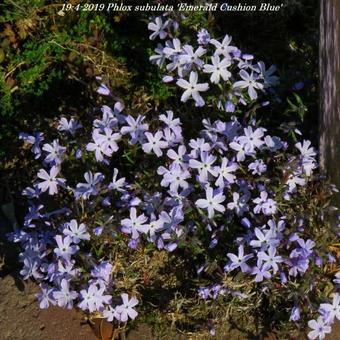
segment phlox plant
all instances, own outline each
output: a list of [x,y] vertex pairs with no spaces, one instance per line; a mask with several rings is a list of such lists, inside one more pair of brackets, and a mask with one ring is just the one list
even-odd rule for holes
[[[35,159],[41,162],[31,185],[22,192],[28,200],[28,210],[21,228],[8,236],[21,245],[22,276],[39,282],[41,290],[37,297],[41,308],[57,305],[63,308],[79,308],[91,316],[103,317],[119,328],[138,316],[145,321],[163,320],[167,325],[185,332],[226,334],[233,321],[241,320],[247,331],[257,333],[270,329],[304,331],[307,324],[310,328],[308,337],[322,339],[335,319],[340,319],[339,272],[334,279],[328,270],[335,259],[328,248],[338,237],[336,227],[327,221],[327,202],[334,189],[318,174],[315,150],[307,139],[292,143],[272,134],[253,117],[242,120],[225,112],[225,119],[212,120],[214,109],[237,113],[250,103],[262,102],[265,95],[278,80],[272,66],[267,72],[263,63],[253,63],[253,58],[231,46],[231,38],[213,39],[204,28],[198,32],[198,47],[182,44],[178,37],[179,22],[167,15],[155,18],[149,25],[151,38],[170,39],[157,47],[159,56],[150,59],[160,66],[167,63],[165,81],[173,81],[183,92],[178,102],[190,101],[199,108],[205,105],[204,95],[214,87],[218,90],[207,104],[217,104],[203,120],[199,132],[182,123],[179,113],[168,110],[146,114],[132,112],[119,101],[95,111],[92,120],[79,122],[75,117],[61,117],[55,127],[45,132],[23,133],[19,136],[30,146]],[[97,90],[110,101],[111,91],[104,83]]]

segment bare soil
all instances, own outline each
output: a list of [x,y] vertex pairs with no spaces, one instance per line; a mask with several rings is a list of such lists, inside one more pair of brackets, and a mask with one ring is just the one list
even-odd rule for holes
[[39,289],[36,284],[31,281],[23,282],[7,274],[4,278],[0,279],[0,340],[17,340],[38,340],[42,339],[59,340],[86,340],[97,340],[88,324],[82,319],[81,315],[74,310],[67,310],[56,307],[52,307],[46,310],[41,310],[36,301],[35,295]]

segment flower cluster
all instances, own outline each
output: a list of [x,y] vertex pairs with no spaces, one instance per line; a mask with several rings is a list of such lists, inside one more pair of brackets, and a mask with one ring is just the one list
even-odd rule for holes
[[253,55],[243,53],[240,49],[232,45],[232,39],[228,34],[221,39],[213,39],[205,28],[197,32],[197,39],[196,43],[184,42],[179,39],[180,32],[178,23],[163,16],[159,16],[149,23],[148,29],[152,32],[149,39],[154,40],[158,38],[164,42],[158,44],[154,54],[149,59],[160,68],[165,68],[167,74],[162,78],[165,83],[175,83],[184,91],[180,101],[185,102],[190,98],[194,100],[196,106],[200,107],[206,105],[203,96],[214,94],[218,108],[227,112],[236,112],[238,106],[244,107],[258,99],[259,95],[265,94],[269,88],[278,84],[279,78],[275,73],[277,68],[273,65],[267,69],[263,61],[256,62]]

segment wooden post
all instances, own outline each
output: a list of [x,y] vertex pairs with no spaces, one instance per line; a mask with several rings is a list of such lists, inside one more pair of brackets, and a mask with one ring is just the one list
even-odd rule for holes
[[[340,0],[321,0],[320,25],[320,115],[320,163],[322,168],[330,176],[331,180],[337,187],[340,191]],[[334,202],[339,208],[340,198],[340,194],[337,194]]]

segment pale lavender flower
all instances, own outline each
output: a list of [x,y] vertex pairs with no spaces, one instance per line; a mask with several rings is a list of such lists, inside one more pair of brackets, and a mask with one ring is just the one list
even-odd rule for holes
[[251,156],[254,154],[254,150],[252,149],[248,146],[244,144],[238,143],[236,138],[236,141],[229,143],[230,148],[236,151],[237,151],[236,158],[237,162],[241,162],[245,160],[246,158],[246,156]]
[[253,201],[256,205],[254,209],[253,210],[255,214],[258,214],[262,212],[263,206],[264,203],[267,202],[268,198],[268,193],[265,191],[261,191],[260,194],[260,196],[255,199],[253,199]]
[[216,161],[216,157],[212,155],[209,155],[208,152],[201,152],[200,155],[201,161],[196,160],[194,159],[190,159],[189,164],[190,168],[197,169],[199,174],[199,181],[203,183],[207,182],[208,180],[208,175],[210,174],[217,178],[218,173],[215,170],[213,166],[214,162]]
[[[57,270],[58,268],[58,272],[57,276],[59,277],[60,276],[61,278],[70,279],[77,276],[79,273],[79,269],[75,268],[74,267],[74,261],[65,261],[63,264],[63,262],[59,260]],[[53,278],[51,275],[51,280],[53,280]]]
[[168,144],[167,142],[162,140],[163,136],[163,132],[161,131],[157,131],[153,136],[153,134],[149,132],[145,132],[145,135],[147,139],[147,142],[143,143],[142,148],[144,152],[149,153],[153,152],[159,157],[163,155],[162,149],[167,148]]
[[258,69],[259,69],[260,77],[264,79],[265,85],[266,87],[270,87],[275,86],[279,83],[279,77],[273,74],[276,72],[276,67],[275,65],[271,65],[267,70],[264,62],[261,61],[257,63]]
[[231,261],[231,263],[226,266],[225,269],[230,270],[237,269],[235,268],[240,268],[242,272],[247,272],[249,271],[249,267],[246,262],[248,260],[254,256],[253,254],[244,255],[244,248],[241,244],[238,248],[238,253],[237,257],[236,255],[232,253],[228,253],[227,255]]
[[278,150],[282,149],[284,145],[280,138],[276,136],[271,136],[267,135],[266,137],[265,135],[264,141],[266,145],[269,149],[270,151],[275,152]]
[[198,294],[202,299],[207,300],[209,298],[210,294],[210,289],[206,287],[201,287],[200,289],[199,287]]
[[251,70],[256,72],[259,73],[259,70],[256,64],[255,68],[252,63],[252,61],[254,58],[254,56],[250,54],[241,54],[241,56],[235,59],[239,61],[238,64],[238,68],[241,69],[251,69]]
[[247,202],[248,199],[246,195],[240,196],[241,195],[237,192],[234,192],[233,195],[233,202],[231,202],[227,204],[227,208],[230,210],[235,210],[235,212],[238,216],[242,216],[249,208]]
[[154,64],[158,66],[158,67],[162,67],[164,63],[166,56],[166,55],[164,52],[164,48],[162,44],[158,43],[157,48],[155,48],[155,50],[156,54],[152,55],[149,59],[153,65]]
[[312,340],[317,339],[324,339],[326,335],[327,334],[331,333],[331,327],[325,322],[321,316],[319,316],[317,320],[311,320],[308,322],[308,326],[313,330],[308,333],[308,338]]
[[271,273],[269,272],[270,266],[267,264],[262,264],[263,261],[259,259],[257,261],[257,266],[253,267],[250,274],[255,275],[255,282],[261,282],[265,279],[264,278],[268,279],[271,278]]
[[86,224],[82,223],[78,225],[78,222],[74,219],[72,219],[72,220],[64,225],[67,226],[63,229],[63,234],[72,238],[73,243],[77,244],[82,240],[90,240],[90,235],[87,231],[86,228]]
[[128,247],[132,249],[137,249],[137,248],[139,244],[139,238],[136,239],[132,238],[131,238],[128,243]]
[[275,238],[275,236],[271,230],[265,229],[262,230],[258,228],[255,228],[255,234],[257,239],[255,239],[251,240],[250,245],[255,248],[261,248],[261,250],[267,250],[269,246],[276,246],[279,242],[279,240]]
[[133,320],[137,317],[138,313],[137,312],[133,307],[134,307],[138,304],[138,300],[134,297],[133,297],[129,300],[128,294],[125,293],[121,294],[121,296],[123,303],[124,304],[116,306],[116,311],[119,315],[119,320],[123,322],[127,322],[129,318]]
[[276,213],[278,209],[277,207],[277,203],[272,199],[268,198],[262,205],[262,210],[265,215],[272,215]]
[[253,127],[247,127],[245,128],[244,129],[244,136],[242,136],[238,137],[238,142],[246,148],[246,149],[253,150],[256,148],[260,148],[264,143],[262,139],[266,130],[262,128],[257,128],[254,132],[252,128]]
[[286,260],[286,263],[288,263],[290,267],[289,271],[289,275],[295,277],[300,273],[304,273],[307,271],[309,263],[309,259],[301,255],[295,250],[294,249],[290,255],[289,259]]
[[202,152],[208,152],[212,149],[211,148],[210,144],[206,142],[203,138],[200,138],[196,139],[191,139],[189,143],[189,147],[190,146],[192,150],[190,154],[191,157],[193,158],[197,158],[200,154]]
[[[113,131],[109,128],[104,128],[104,134],[98,134],[99,137],[101,142],[103,152],[107,155],[110,155],[118,150],[118,146],[117,143],[121,138],[121,134],[119,133],[113,133]],[[109,151],[105,152],[106,149],[109,149]]]
[[172,229],[177,226],[183,221],[184,217],[183,211],[181,206],[177,206],[173,208],[172,208],[169,214],[167,212],[163,210],[160,215],[160,220],[162,220],[164,224],[165,229],[168,231]]
[[25,215],[24,220],[24,225],[28,227],[34,227],[35,225],[30,223],[34,220],[38,220],[43,216],[39,211],[45,207],[41,204],[39,205],[32,204],[28,209],[28,213]]
[[31,187],[26,187],[22,192],[22,194],[23,196],[27,196],[28,199],[31,200],[35,198],[39,198],[40,194],[41,194],[41,190],[38,188],[38,184],[36,183]]
[[65,259],[66,260],[70,260],[71,256],[75,254],[79,249],[79,247],[75,245],[72,245],[73,241],[71,237],[67,236],[64,237],[64,238],[60,235],[56,235],[55,238],[57,244],[57,248],[54,249],[54,253],[59,257],[61,257]]
[[83,310],[87,310],[91,313],[95,311],[103,311],[104,309],[104,305],[109,304],[111,301],[111,296],[109,295],[104,295],[105,286],[104,285],[99,287],[99,289],[97,284],[93,283],[94,284],[90,284],[87,290],[84,289],[80,291],[80,296],[83,300],[77,305]]
[[45,159],[45,162],[51,164],[51,163],[57,165],[62,163],[63,156],[66,151],[66,147],[64,147],[60,146],[58,139],[54,140],[53,140],[52,144],[44,144],[42,149],[47,153],[47,155]]
[[313,241],[309,239],[306,241],[301,238],[299,238],[298,237],[297,242],[301,248],[299,250],[303,256],[307,257],[311,255],[313,252],[312,248],[313,249],[315,247],[316,243]]
[[120,315],[117,311],[116,308],[112,308],[110,305],[107,310],[106,308],[103,312],[103,317],[107,319],[107,321],[111,322],[115,319],[119,321],[120,321]]
[[300,320],[300,309],[296,306],[295,305],[292,309],[291,314],[289,320],[290,321],[295,321],[295,322],[299,320]]
[[91,271],[91,276],[98,279],[102,280],[107,284],[109,283],[111,274],[113,267],[108,261],[104,261],[99,264],[94,266],[92,270]]
[[163,178],[160,184],[165,187],[171,186],[170,187],[170,191],[175,192],[177,192],[179,187],[180,187],[184,189],[188,188],[189,183],[185,180],[191,177],[189,171],[185,170],[182,169],[180,165],[176,163],[172,163],[169,170],[168,170],[164,168],[165,172],[163,172],[163,167],[158,168],[158,173],[163,174]]
[[96,93],[98,93],[105,96],[108,96],[112,93],[111,92],[107,86],[106,85],[102,83],[96,91],[98,92]]
[[75,155],[76,159],[80,159],[82,156],[82,150],[79,148],[78,147],[75,153]]
[[21,133],[19,134],[19,138],[32,145],[31,151],[32,151],[35,156],[35,160],[36,159],[40,158],[42,150],[41,149],[40,144],[44,139],[43,133],[37,132],[33,135],[35,136],[28,135],[27,133]]
[[98,188],[99,184],[103,181],[104,177],[101,173],[97,173],[93,174],[90,170],[84,174],[84,177],[86,181],[86,183],[78,183],[75,190],[75,196],[77,199],[81,198],[85,199],[89,199],[90,195],[94,196],[98,195]]
[[53,305],[57,304],[53,297],[53,293],[54,289],[49,287],[47,284],[40,284],[39,286],[41,290],[41,292],[36,294],[36,296],[39,302],[39,307],[42,309],[47,309],[51,303]]
[[174,77],[167,75],[163,77],[162,80],[164,83],[170,83],[174,81],[175,79]]
[[190,74],[189,78],[189,82],[183,79],[179,79],[176,84],[185,90],[181,97],[181,102],[185,102],[191,97],[195,100],[196,104],[196,106],[204,106],[205,103],[199,92],[206,91],[209,89],[209,85],[206,83],[198,83],[198,77],[197,72],[192,71]]
[[126,115],[121,112],[124,110],[124,104],[122,102],[118,101],[114,104],[113,113],[114,117],[118,122],[120,124],[124,124],[126,121]]
[[109,187],[110,190],[115,190],[119,192],[123,192],[125,191],[124,187],[126,186],[125,177],[123,177],[119,179],[117,179],[118,173],[118,169],[114,168],[113,173],[113,175],[112,182],[110,182]]
[[148,130],[148,124],[144,123],[143,122],[145,118],[145,116],[141,116],[139,115],[136,120],[131,116],[130,115],[126,117],[126,122],[129,126],[123,126],[121,129],[121,134],[125,135],[125,134],[129,133],[131,137],[130,143],[135,145],[138,141],[142,141],[142,140],[144,136],[144,131]]
[[111,206],[111,202],[110,197],[105,197],[102,201],[102,205],[105,207],[107,207]]
[[189,69],[194,65],[198,68],[202,68],[204,64],[203,60],[199,58],[202,57],[206,52],[207,51],[200,46],[199,46],[195,52],[193,48],[191,45],[184,45],[182,49],[182,53],[179,55],[179,59],[181,64],[185,64]]
[[150,40],[154,40],[158,35],[160,39],[165,39],[167,36],[166,28],[168,27],[169,22],[168,20],[163,23],[162,18],[160,17],[156,17],[154,22],[150,22],[148,25],[148,29],[151,31],[153,31],[153,33],[149,36]]
[[277,255],[276,254],[276,248],[272,246],[270,246],[267,253],[263,251],[259,252],[258,255],[258,259],[263,260],[265,264],[269,265],[272,268],[275,274],[278,270],[278,263],[279,263],[283,262],[283,258],[281,256]]
[[234,172],[239,168],[237,164],[235,163],[230,162],[227,158],[223,157],[222,160],[221,166],[218,166],[214,169],[218,175],[218,177],[215,183],[218,187],[223,188],[225,187],[225,183],[226,181],[229,185],[235,182],[236,176],[232,173]]
[[176,164],[183,165],[183,163],[188,161],[189,159],[188,155],[186,153],[186,147],[183,145],[179,145],[177,153],[173,149],[169,149],[167,152],[167,156],[175,162]]
[[[170,40],[166,42],[166,46],[164,48],[164,54],[168,57],[177,57],[182,53],[182,49],[180,40],[176,38],[174,38],[171,42]],[[169,70],[168,66],[167,69]],[[171,69],[173,70],[172,66]]]
[[97,289],[96,285],[93,284],[89,286],[88,290],[84,289],[80,291],[80,298],[83,300],[77,306],[83,310],[87,310],[91,313],[98,310],[96,304],[97,300],[96,293]]
[[166,66],[167,71],[171,72],[176,70],[177,68],[178,75],[182,77],[184,73],[184,65],[181,63],[180,58],[182,51],[181,43],[179,39],[176,38],[171,41],[170,40],[166,42],[166,45],[163,51],[164,53],[170,61]]
[[166,115],[162,114],[159,116],[159,120],[165,123],[170,129],[175,130],[181,125],[180,119],[178,118],[174,118],[174,116],[173,111],[169,110],[165,112],[168,114]]
[[156,239],[156,233],[160,232],[160,231],[164,230],[164,221],[160,219],[154,219],[153,221],[152,219],[148,225],[147,235],[148,234],[151,241],[154,242]]
[[64,117],[62,117],[59,121],[58,130],[60,131],[64,131],[70,133],[73,137],[75,134],[77,129],[79,129],[83,126],[80,123],[73,118],[72,117],[69,121]]
[[333,300],[331,304],[329,303],[324,303],[320,304],[319,312],[321,312],[324,316],[324,320],[328,323],[333,323],[335,318],[336,319],[340,321],[340,297],[339,293],[335,293],[334,295],[333,293]]
[[335,284],[340,285],[340,272],[339,272],[335,274],[335,279],[333,281]]
[[217,84],[220,82],[220,78],[221,78],[225,81],[229,80],[232,74],[227,69],[231,64],[231,60],[227,58],[225,58],[221,60],[220,59],[219,55],[215,55],[211,57],[212,64],[205,64],[204,67],[203,72],[207,73],[211,73],[210,80],[213,83]]
[[[93,127],[98,129],[102,132],[104,132],[104,129],[107,128],[111,129],[115,127],[117,127],[119,119],[116,118],[113,111],[110,107],[106,106],[108,105],[103,105],[101,108],[102,114],[103,112],[102,118],[101,120],[97,119],[96,118],[93,122]],[[115,106],[118,104],[120,103],[116,103]],[[95,132],[98,134],[99,130],[98,132]],[[117,116],[120,117],[120,116],[121,115]]]
[[248,93],[250,98],[253,100],[257,99],[258,95],[256,91],[257,90],[262,90],[264,86],[262,86],[264,85],[256,80],[258,80],[257,76],[254,75],[254,73],[249,74],[248,72],[242,69],[240,72],[240,75],[242,79],[241,81],[238,81],[233,84],[233,88],[238,89],[248,89]]
[[73,305],[73,300],[74,300],[78,297],[78,293],[75,291],[70,291],[69,283],[66,279],[62,279],[61,283],[60,284],[60,290],[56,291],[53,292],[53,297],[57,302],[58,306],[63,308],[72,309]]
[[311,147],[311,142],[308,140],[304,140],[303,143],[296,143],[295,146],[300,152],[302,157],[309,159],[314,159],[314,158],[316,155],[316,153],[313,147]]
[[133,239],[137,239],[139,237],[139,233],[146,233],[148,230],[148,226],[143,223],[147,222],[147,217],[143,214],[137,216],[137,212],[136,208],[132,207],[130,210],[130,218],[126,218],[121,221],[122,230],[124,233],[131,234],[131,235]]
[[38,183],[38,188],[42,191],[40,192],[44,192],[48,190],[49,194],[49,195],[53,195],[57,193],[58,193],[58,185],[62,185],[65,183],[65,179],[55,177],[59,174],[59,170],[56,166],[52,166],[49,173],[47,173],[45,169],[40,169],[37,175],[37,177],[43,180],[43,181]]
[[248,169],[250,170],[253,175],[260,175],[265,172],[266,172],[267,168],[267,165],[260,159],[259,161],[258,159],[248,165]]
[[195,202],[196,206],[203,209],[207,209],[209,218],[213,218],[215,214],[215,210],[222,213],[225,211],[225,208],[221,203],[225,201],[225,197],[223,194],[223,192],[219,191],[214,192],[212,188],[209,186],[206,190],[206,199],[200,199]]
[[236,108],[234,103],[233,102],[229,100],[230,101],[225,102],[224,107],[225,111],[231,113],[235,112],[235,108]]
[[106,139],[100,134],[100,130],[96,129],[94,129],[92,133],[92,136],[93,142],[88,143],[86,146],[86,150],[88,151],[95,152],[95,156],[97,161],[100,162],[104,161],[104,156],[106,156],[111,157],[111,156],[113,152],[111,148],[105,143]]
[[222,55],[229,59],[231,59],[231,57],[230,53],[231,53],[237,50],[237,48],[233,46],[230,46],[232,39],[229,35],[226,35],[223,40],[224,41],[220,42],[215,39],[211,39],[210,42],[212,44],[216,47],[215,55]]
[[287,182],[286,180],[286,185],[288,185],[288,192],[291,193],[292,193],[296,192],[298,184],[300,186],[305,186],[306,182],[306,180],[305,179],[300,177],[297,175],[290,174],[288,177]]
[[24,266],[20,272],[20,275],[23,276],[24,280],[29,279],[27,278],[32,277],[36,279],[40,279],[44,277],[39,270],[40,268],[41,261],[39,260],[38,256],[33,257],[29,257],[24,254],[24,258],[20,261],[23,262]]
[[102,234],[104,228],[101,226],[99,226],[93,229],[93,231],[94,235],[99,236]]
[[210,41],[210,36],[209,32],[205,29],[202,29],[198,31],[197,36],[197,40],[198,44],[203,45],[207,45]]
[[182,136],[181,128],[179,127],[172,129],[171,129],[168,127],[167,127],[163,129],[163,137],[167,144],[167,148],[169,148],[173,147],[182,142],[183,137]]

